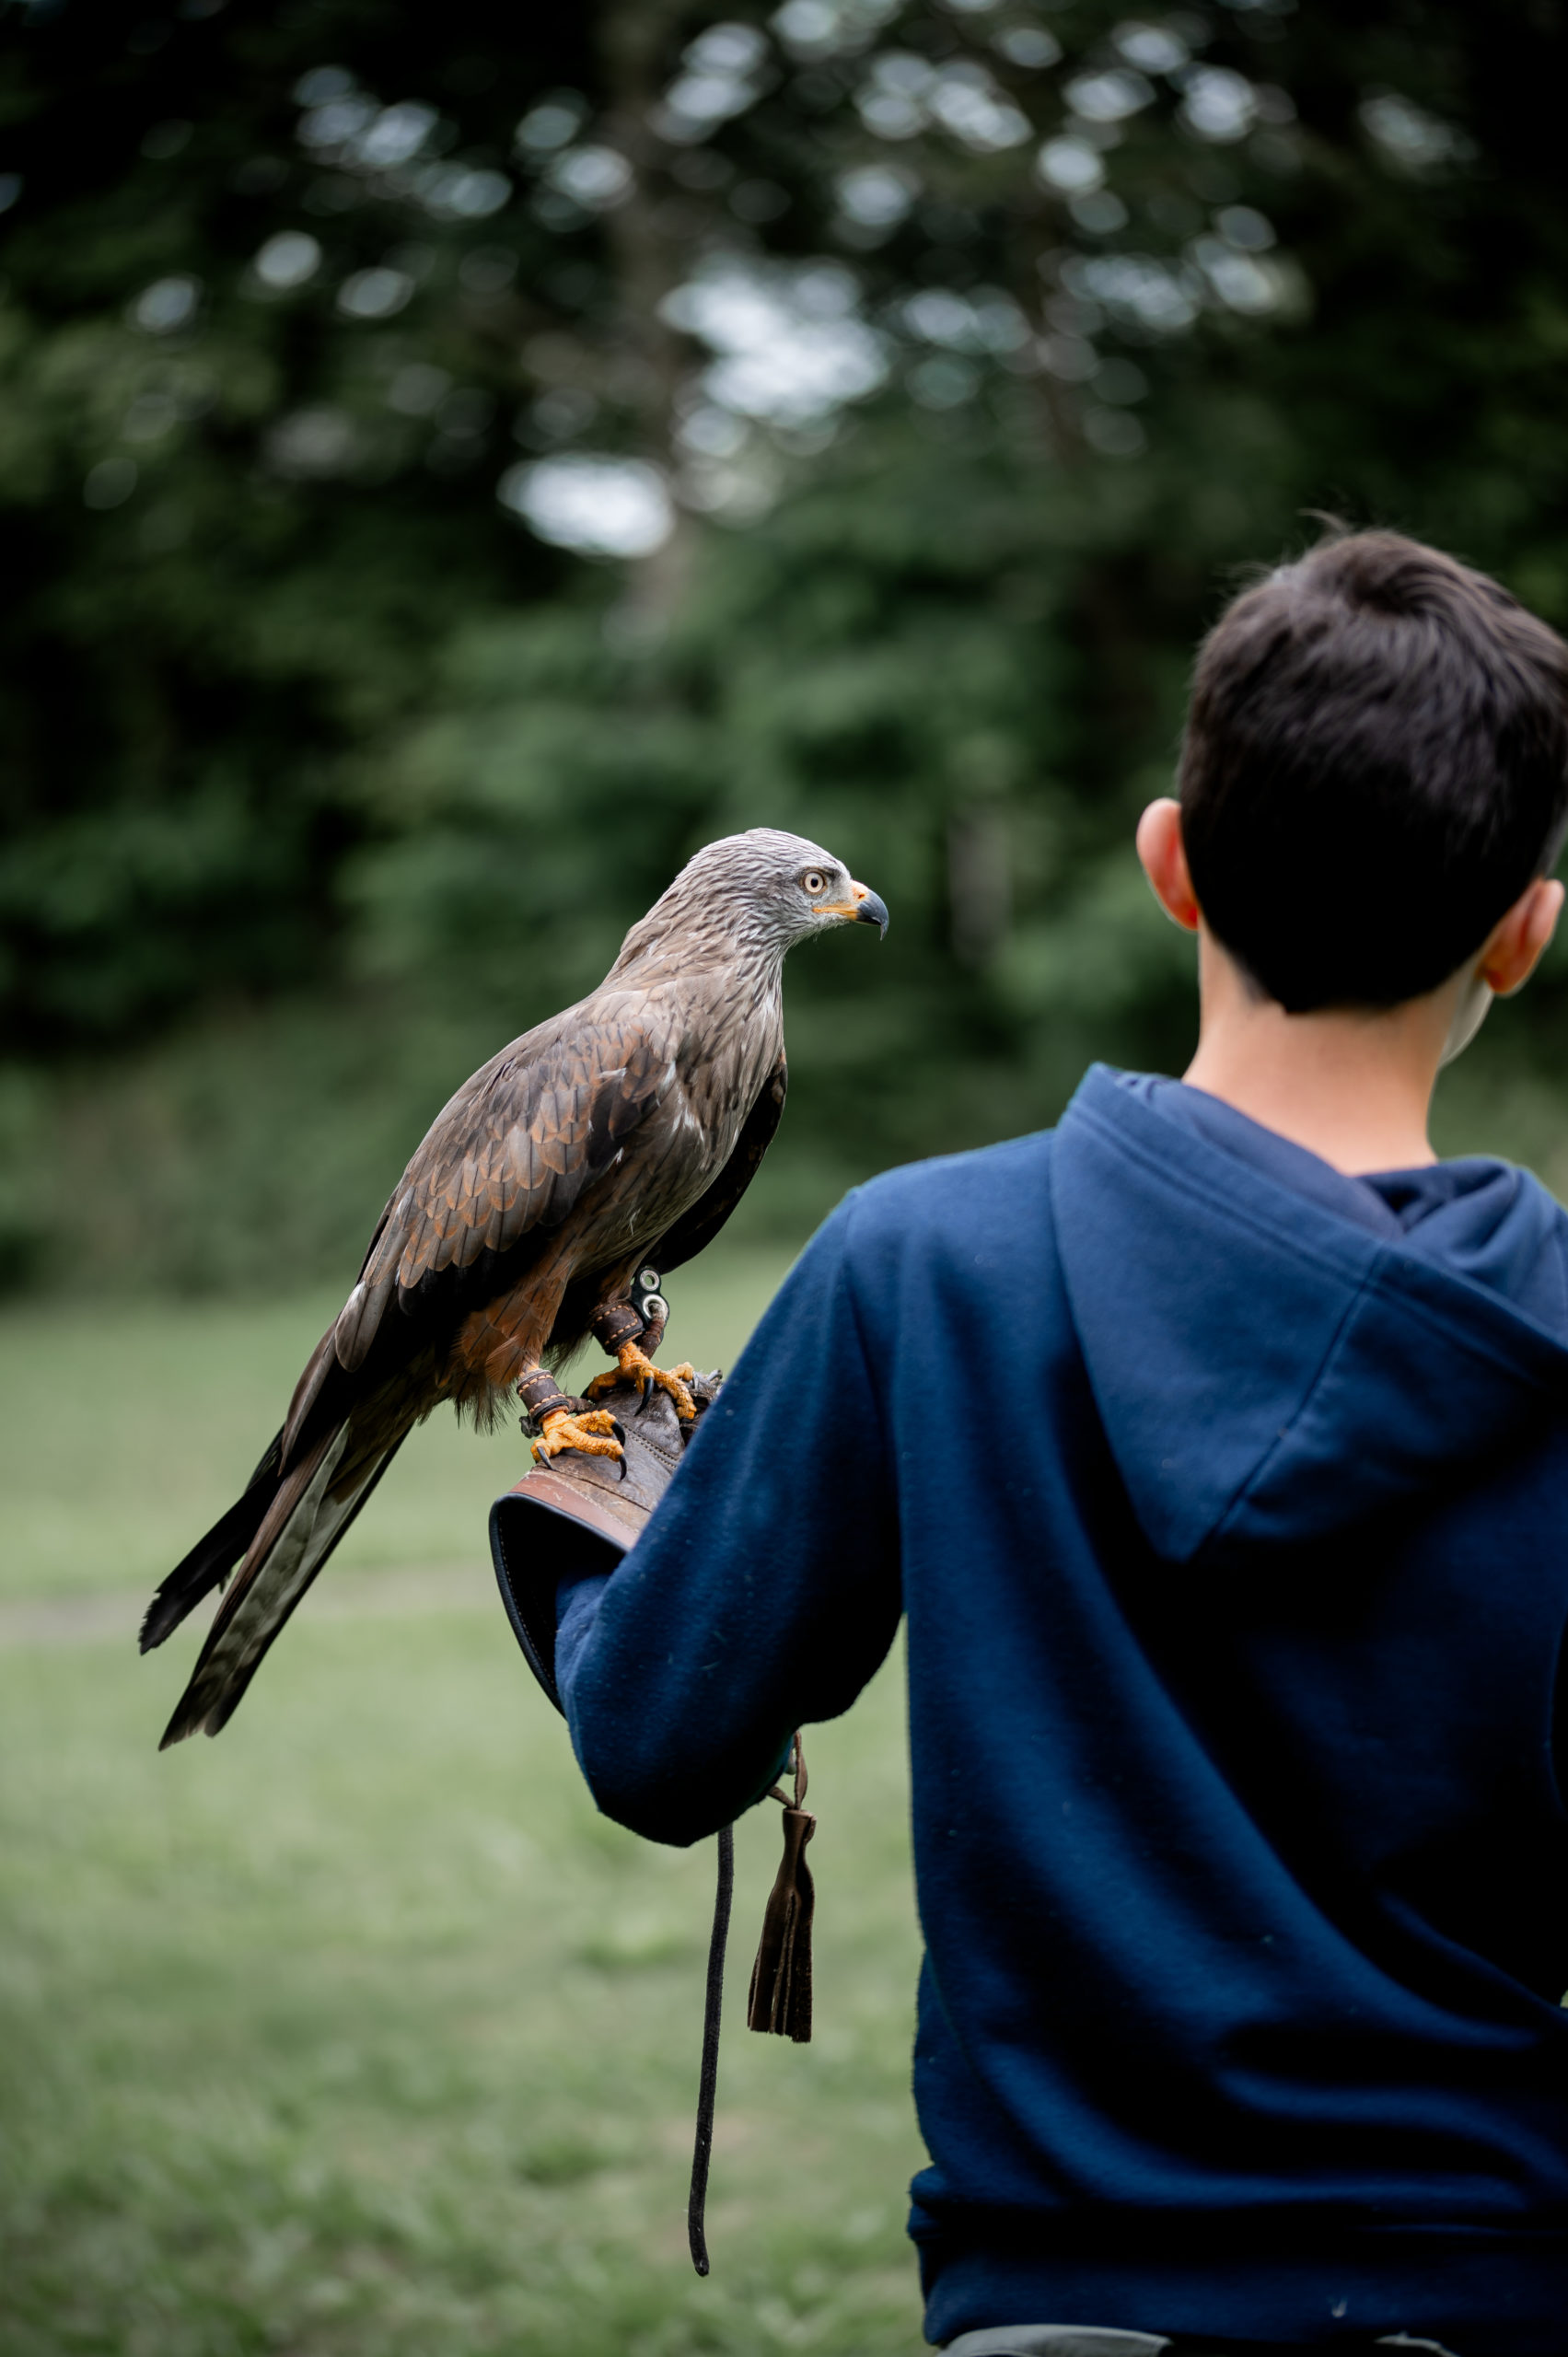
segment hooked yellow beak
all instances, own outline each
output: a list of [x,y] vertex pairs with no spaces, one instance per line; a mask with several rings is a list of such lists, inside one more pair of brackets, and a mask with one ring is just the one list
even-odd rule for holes
[[851,898],[846,902],[823,905],[821,913],[837,917],[845,922],[875,923],[884,936],[888,927],[889,913],[885,904],[877,895],[861,883],[851,881]]

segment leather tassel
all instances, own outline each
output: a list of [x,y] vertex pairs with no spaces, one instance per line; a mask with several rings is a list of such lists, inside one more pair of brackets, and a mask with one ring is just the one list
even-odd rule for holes
[[768,1901],[749,1995],[748,2026],[751,2030],[808,2043],[811,2035],[812,2007],[811,1930],[814,1910],[814,1885],[804,1853],[816,1828],[816,1818],[803,1808],[807,1778],[797,1734],[795,1744],[795,1803],[792,1806],[775,1786],[772,1795],[783,1803],[784,1855]]

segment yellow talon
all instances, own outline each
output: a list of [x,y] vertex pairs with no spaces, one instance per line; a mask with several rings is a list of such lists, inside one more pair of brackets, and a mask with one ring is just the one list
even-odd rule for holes
[[623,1343],[617,1353],[617,1371],[601,1373],[586,1387],[586,1396],[591,1399],[606,1396],[626,1381],[645,1387],[651,1384],[666,1391],[672,1398],[679,1422],[693,1422],[697,1411],[689,1385],[695,1378],[695,1368],[684,1362],[672,1370],[657,1368],[636,1341]]
[[563,1409],[553,1409],[543,1417],[540,1435],[532,1445],[534,1459],[542,1465],[563,1451],[574,1450],[586,1455],[621,1458],[624,1453],[621,1443],[614,1435],[615,1418],[606,1411],[595,1410],[575,1414]]

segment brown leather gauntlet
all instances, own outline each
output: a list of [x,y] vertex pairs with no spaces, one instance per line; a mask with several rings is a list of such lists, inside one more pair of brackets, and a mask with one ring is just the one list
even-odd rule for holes
[[[657,1391],[645,1400],[629,1383],[610,1395],[625,1455],[620,1461],[564,1452],[547,1466],[535,1466],[491,1509],[491,1551],[504,1604],[526,1657],[552,1703],[562,1707],[553,1675],[555,1596],[559,1578],[570,1573],[610,1572],[641,1533],[674,1471],[694,1426],[681,1424],[668,1393]],[[518,1385],[533,1429],[558,1404],[575,1413],[590,1403],[564,1393],[542,1369]],[[717,1373],[697,1376],[691,1386],[700,1419],[718,1393]]]

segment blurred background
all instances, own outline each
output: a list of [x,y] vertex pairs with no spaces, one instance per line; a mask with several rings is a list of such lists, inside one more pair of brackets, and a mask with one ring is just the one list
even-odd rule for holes
[[[730,2038],[713,2285],[686,2277],[680,2223],[707,1863],[647,1851],[595,1819],[485,1588],[483,1506],[520,1469],[519,1442],[422,1435],[217,1751],[149,1752],[186,1660],[134,1661],[134,1604],[244,1479],[408,1152],[450,1089],[501,1042],[588,987],[683,858],[713,835],[763,822],[822,839],[889,901],[888,942],[824,940],[791,960],[789,1114],[731,1237],[676,1294],[680,1349],[727,1359],[808,1225],[867,1171],[1051,1120],[1091,1055],[1180,1070],[1194,1027],[1191,946],[1156,917],[1128,848],[1138,807],[1169,783],[1192,644],[1250,566],[1303,545],[1322,510],[1434,538],[1568,628],[1568,200],[1561,168],[1565,44],[1557,0],[1233,0],[1143,14],[1093,0],[786,0],[775,8],[603,0],[547,11],[350,0],[4,0],[0,23],[0,1277],[4,1894],[0,2312],[6,2352],[490,2351],[912,2351],[919,2321],[900,2232],[912,1955],[896,1670],[825,1746],[823,2033],[805,2057]],[[1443,1085],[1439,1143],[1507,1150],[1568,1187],[1568,946]],[[740,1946],[772,1871],[772,1829],[743,1829]]]
[[[761,821],[822,838],[888,899],[896,920],[880,956],[823,943],[790,969],[791,1107],[748,1227],[794,1238],[866,1170],[1051,1119],[1091,1053],[1179,1067],[1193,1028],[1189,948],[1156,919],[1126,848],[1137,807],[1168,781],[1192,643],[1247,566],[1301,544],[1318,509],[1420,532],[1493,570],[1558,625],[1568,624],[1563,361],[1568,346],[1568,211],[1559,162],[1564,58],[1555,6],[1242,5],[1130,17],[1094,0],[800,0],[744,15],[657,0],[513,15],[462,0],[431,12],[359,0],[184,1],[149,16],[81,0],[6,6],[0,519],[9,594],[0,632],[0,1265],[11,1284],[231,1289],[347,1271],[407,1152],[452,1086],[499,1043],[598,980],[624,930],[703,840]],[[1568,1134],[1554,1080],[1568,997],[1567,959],[1495,1026],[1450,1115],[1553,1166]]]

